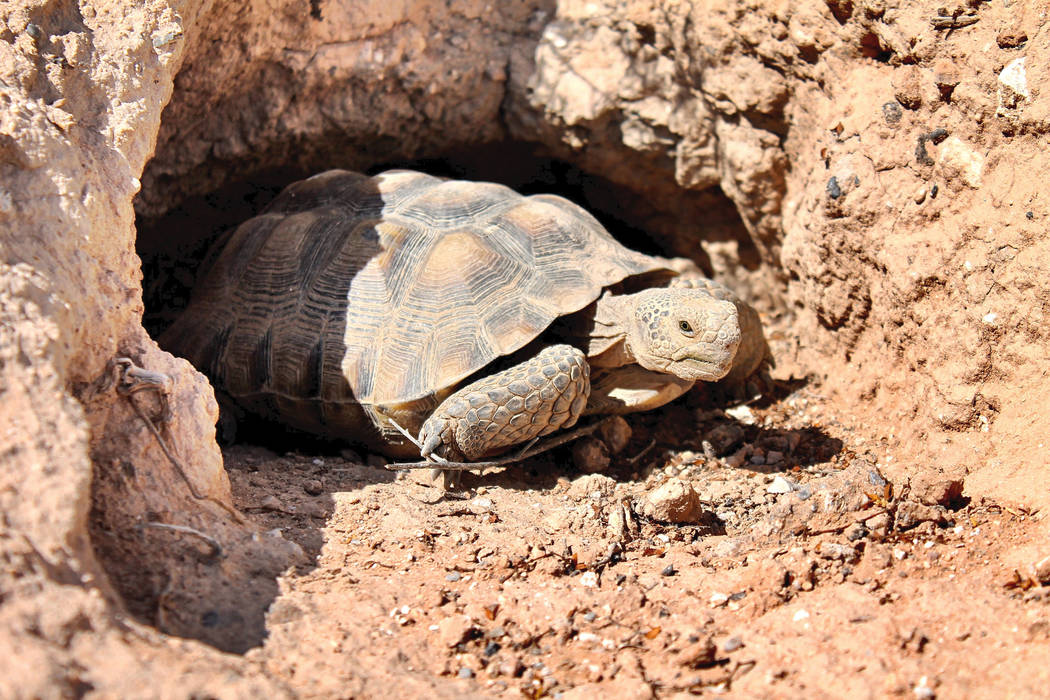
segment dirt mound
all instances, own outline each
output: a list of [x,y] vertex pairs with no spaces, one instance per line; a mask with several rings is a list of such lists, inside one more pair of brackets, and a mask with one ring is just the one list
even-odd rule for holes
[[[1039,175],[1050,167],[1046,13],[1031,3],[846,2],[638,2],[402,3],[331,0],[272,3],[13,0],[0,9],[0,424],[3,429],[0,638],[8,696],[211,696],[549,694],[662,696],[732,688],[744,695],[1038,696],[1047,681],[1046,457],[1048,200]],[[377,169],[398,165],[563,194],[588,207],[623,241],[647,252],[688,256],[763,311],[779,385],[748,405],[698,392],[658,415],[633,418],[633,441],[603,475],[576,474],[568,452],[468,481],[469,498],[452,502],[363,456],[324,444],[238,445],[221,454],[213,433],[217,409],[207,380],[151,340],[183,307],[208,244],[226,228],[258,211],[287,182],[330,167]]]

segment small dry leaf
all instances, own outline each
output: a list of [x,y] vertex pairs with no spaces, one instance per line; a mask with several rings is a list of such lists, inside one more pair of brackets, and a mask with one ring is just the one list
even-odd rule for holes
[[647,639],[651,640],[655,638],[659,635],[662,630],[661,626],[657,626],[650,629],[645,635]]
[[1018,589],[1024,591],[1026,591],[1037,586],[1038,582],[1027,576],[1021,574],[1019,570],[1015,569],[1011,578],[1002,585],[1008,589]]

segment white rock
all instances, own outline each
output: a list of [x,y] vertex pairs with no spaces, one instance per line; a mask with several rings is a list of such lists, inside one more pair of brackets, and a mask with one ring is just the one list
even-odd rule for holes
[[940,145],[938,163],[940,169],[948,179],[960,180],[970,187],[976,189],[981,185],[985,160],[984,156],[974,150],[964,141],[954,136],[948,138]]
[[767,493],[776,494],[783,494],[792,492],[794,490],[794,486],[791,481],[782,476],[777,475],[766,489]]
[[756,420],[754,415],[750,408],[746,405],[740,405],[726,409],[725,413],[736,420],[745,424],[750,425],[755,424]]
[[997,114],[1003,116],[1021,108],[1030,98],[1030,93],[1028,89],[1025,65],[1025,57],[1019,57],[1005,66],[998,76],[998,103]]
[[914,695],[921,700],[931,699],[935,697],[935,693],[928,683],[928,679],[926,676],[922,676],[917,684],[913,689]]

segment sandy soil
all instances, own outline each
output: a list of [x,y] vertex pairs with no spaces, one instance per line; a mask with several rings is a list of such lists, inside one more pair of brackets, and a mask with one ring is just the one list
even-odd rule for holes
[[[818,388],[797,382],[770,400],[713,410],[702,395],[654,415],[632,418],[633,438],[605,474],[580,474],[567,450],[524,465],[466,478],[464,491],[441,495],[420,472],[391,472],[355,454],[275,453],[263,447],[235,446],[225,452],[237,505],[264,530],[276,530],[303,549],[301,563],[280,577],[280,592],[266,616],[268,637],[247,655],[304,697],[375,696],[395,688],[404,695],[566,697],[671,697],[731,691],[740,697],[1036,697],[1050,680],[1050,596],[1032,566],[1046,554],[1044,515],[965,495],[960,478],[889,483],[879,467],[893,449],[892,437],[872,435],[823,399]],[[661,506],[660,487],[670,482],[687,484],[668,499],[684,504],[671,524],[646,515]]]

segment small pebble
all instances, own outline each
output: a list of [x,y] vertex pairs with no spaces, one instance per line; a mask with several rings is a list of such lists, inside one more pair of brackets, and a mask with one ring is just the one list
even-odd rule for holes
[[1050,555],[1035,564],[1034,569],[1037,580],[1044,585],[1050,584]]
[[483,652],[484,656],[489,657],[494,655],[499,652],[501,648],[500,644],[494,641],[490,641],[486,646]]
[[727,593],[716,592],[711,595],[709,599],[709,604],[713,607],[719,607],[728,603],[730,597]]
[[599,434],[607,446],[610,454],[615,455],[622,451],[626,446],[630,440],[632,435],[632,429],[626,420],[620,416],[614,416],[605,421],[599,429]]
[[920,700],[932,700],[935,696],[935,692],[928,684],[928,680],[926,676],[922,676],[917,684],[913,689],[914,695]]
[[1000,48],[1016,48],[1028,41],[1028,36],[1024,31],[1018,27],[1013,27],[1001,30],[997,36],[997,43]]
[[1034,219],[1034,212],[1030,211],[1025,212],[1026,219],[1030,220]]
[[826,185],[826,193],[833,199],[837,199],[842,196],[842,191],[837,178],[833,175],[828,181]]
[[851,541],[857,541],[863,539],[868,536],[869,532],[865,526],[861,523],[855,523],[845,530],[845,534],[846,538]]
[[472,621],[466,614],[459,614],[450,616],[440,621],[437,625],[438,629],[437,631],[441,644],[447,648],[452,648],[470,639],[476,630]]
[[325,462],[323,459],[317,458],[312,459],[312,464],[316,466],[324,466]]
[[712,639],[709,637],[692,641],[696,637],[691,637],[689,645],[682,649],[677,660],[679,664],[692,668],[700,668],[712,666],[716,662],[717,648]]
[[799,609],[793,616],[793,621],[797,622],[804,621],[810,618],[810,614],[804,609]]
[[608,469],[610,462],[609,448],[602,441],[592,437],[588,437],[578,440],[574,445],[572,451],[574,463],[578,470],[587,474],[599,473]]
[[884,535],[888,532],[891,522],[890,515],[885,512],[868,519],[864,522],[868,529],[880,535]]
[[462,679],[469,679],[474,677],[474,671],[468,667],[463,667],[459,669],[457,676]]
[[309,479],[304,484],[304,490],[307,494],[315,496],[320,494],[324,491],[323,483],[317,479]]
[[661,575],[667,577],[674,576],[677,572],[673,565],[669,564],[661,571]]
[[603,496],[610,496],[615,490],[617,482],[609,477],[598,474],[589,474],[576,478],[571,482],[566,494],[573,499],[593,498],[594,491],[598,492]]
[[752,425],[756,423],[756,418],[750,408],[746,405],[738,405],[725,410],[725,413],[732,418],[747,425]]
[[887,102],[882,105],[882,110],[884,118],[888,124],[895,125],[900,122],[902,115],[902,111],[900,106],[895,100],[890,102]]
[[594,612],[590,611],[583,616],[586,621],[588,622],[592,622],[596,619],[597,615]]
[[778,475],[773,480],[766,489],[767,493],[776,494],[784,494],[789,493],[794,490],[794,484],[789,480],[782,476]]
[[672,478],[647,496],[642,508],[643,514],[658,521],[677,523],[697,522],[703,512],[698,495],[689,483],[677,478]]
[[516,658],[500,662],[499,669],[500,674],[509,677],[516,677],[522,675],[524,670],[522,662]]
[[260,503],[260,507],[265,509],[277,511],[283,510],[283,507],[280,501],[273,495],[267,495]]
[[723,644],[723,651],[728,652],[726,653],[732,652],[744,646],[742,640],[738,637],[734,636],[727,639]]
[[461,579],[461,575],[458,571],[453,571],[446,574],[445,580],[449,582],[456,582]]
[[725,465],[730,468],[739,468],[746,462],[748,454],[750,451],[750,446],[745,445],[736,452],[724,458]]
[[44,35],[40,27],[34,23],[28,23],[25,28],[25,33],[35,40],[39,39]]
[[964,480],[957,478],[934,480],[916,480],[912,485],[914,495],[923,504],[932,506],[937,505],[948,507],[960,502],[963,497]]
[[830,542],[824,542],[819,545],[819,554],[822,558],[834,560],[847,561],[854,561],[857,557],[856,551],[850,546],[838,543]]

